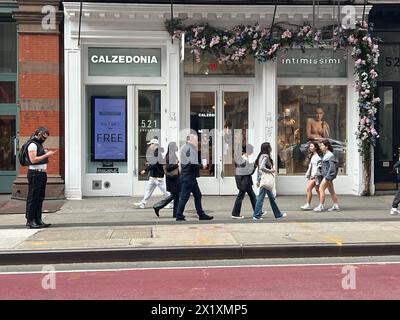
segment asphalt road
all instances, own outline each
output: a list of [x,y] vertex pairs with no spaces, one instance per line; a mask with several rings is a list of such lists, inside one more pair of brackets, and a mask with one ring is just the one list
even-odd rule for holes
[[171,265],[146,265],[124,268],[121,264],[115,269],[108,268],[102,269],[72,265],[67,267],[49,266],[43,271],[22,270],[13,272],[0,272],[0,299],[103,299],[164,300],[225,300],[304,299],[308,300],[333,299],[398,299],[400,295],[400,264],[398,258],[384,259],[380,257],[379,261],[373,258],[338,260],[317,259],[296,261],[291,260],[271,261],[260,260],[225,264],[221,261],[208,264],[203,262],[202,265]]

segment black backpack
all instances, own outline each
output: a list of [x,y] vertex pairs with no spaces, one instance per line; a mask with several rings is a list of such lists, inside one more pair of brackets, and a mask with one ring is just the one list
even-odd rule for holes
[[29,158],[28,151],[28,146],[32,143],[36,143],[31,139],[29,139],[26,143],[21,146],[19,153],[19,162],[21,166],[28,166],[32,164]]

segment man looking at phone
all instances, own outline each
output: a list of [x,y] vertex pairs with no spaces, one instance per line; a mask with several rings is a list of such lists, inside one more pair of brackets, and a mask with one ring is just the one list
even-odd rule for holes
[[26,226],[31,229],[45,228],[51,226],[42,221],[42,207],[45,196],[45,192],[47,180],[47,163],[50,161],[47,159],[54,155],[55,151],[50,151],[44,148],[43,144],[49,136],[49,130],[44,127],[39,127],[35,132],[31,140],[32,141],[27,147],[30,164],[27,176],[29,185],[26,209],[26,215],[27,221]]

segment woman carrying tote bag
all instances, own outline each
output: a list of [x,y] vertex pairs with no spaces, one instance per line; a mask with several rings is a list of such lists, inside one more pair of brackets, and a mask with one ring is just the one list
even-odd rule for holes
[[262,209],[264,201],[265,196],[268,195],[268,196],[272,210],[276,219],[278,219],[286,217],[286,213],[282,213],[277,205],[274,197],[272,191],[274,187],[275,181],[275,170],[273,166],[273,161],[270,154],[272,150],[270,143],[265,142],[261,145],[261,149],[256,161],[256,164],[258,168],[257,183],[257,187],[260,187],[255,208],[253,215],[253,220],[262,220]]

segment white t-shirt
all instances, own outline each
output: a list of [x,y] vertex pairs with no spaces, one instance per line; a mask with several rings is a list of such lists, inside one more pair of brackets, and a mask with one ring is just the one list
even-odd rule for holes
[[[47,164],[36,164],[34,165],[29,165],[29,169],[47,169]],[[31,143],[30,145],[29,143],[28,150],[28,154],[31,151],[37,151],[37,145],[35,143]]]

